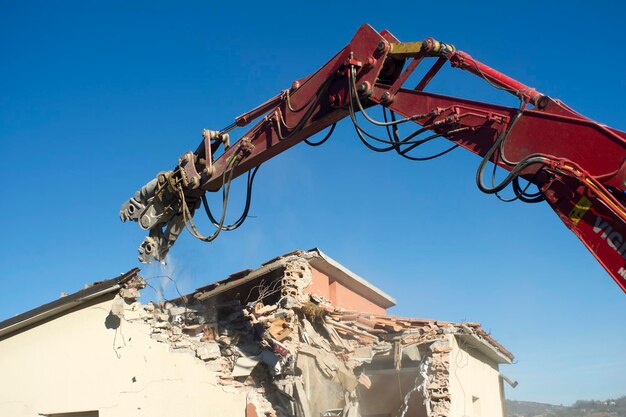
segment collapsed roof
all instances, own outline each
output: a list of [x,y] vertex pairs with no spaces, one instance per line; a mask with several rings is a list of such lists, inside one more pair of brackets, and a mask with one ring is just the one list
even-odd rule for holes
[[[495,364],[509,364],[514,356],[476,323],[460,323],[418,318],[407,318],[351,311],[337,307],[322,297],[305,291],[311,285],[313,268],[338,269],[320,250],[309,251],[296,251],[271,260],[255,270],[248,269],[169,302],[151,306],[139,319],[149,321],[153,329],[153,338],[171,345],[173,349],[188,349],[215,371],[221,384],[249,391],[257,395],[253,405],[256,415],[280,416],[355,415],[359,402],[364,401],[363,392],[372,386],[371,374],[386,369],[396,370],[409,369],[418,376],[412,391],[419,394],[426,416],[446,416],[450,408],[449,379],[451,338],[457,338],[465,347],[478,352]],[[357,291],[374,293],[391,303],[390,298],[362,279],[358,280],[348,271],[341,279]]]
[[306,292],[312,281],[314,268],[332,276],[348,288],[386,307],[395,305],[394,299],[316,249],[308,251],[295,251],[271,260],[255,270],[245,270],[173,300],[141,305],[137,300],[145,282],[135,269],[116,278],[102,282],[0,323],[0,336],[10,337],[11,333],[54,317],[100,296],[115,297],[109,315],[117,320],[147,326],[152,339],[168,345],[172,350],[189,352],[214,373],[219,384],[248,392],[252,416],[351,416],[356,415],[360,402],[367,401],[366,391],[371,388],[373,375],[384,370],[412,370],[415,385],[407,392],[403,407],[409,407],[409,396],[419,397],[423,412],[418,415],[447,416],[450,408],[450,354],[454,337],[495,364],[511,363],[514,356],[476,323],[459,323],[419,318],[406,318],[348,310],[334,305],[324,297]]

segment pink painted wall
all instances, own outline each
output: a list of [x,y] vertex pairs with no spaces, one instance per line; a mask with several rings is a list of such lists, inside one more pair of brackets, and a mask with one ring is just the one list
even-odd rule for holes
[[340,308],[353,311],[375,314],[386,314],[386,309],[361,295],[356,293],[330,277],[311,266],[312,274],[313,278],[312,283],[305,291],[310,294],[319,295],[329,300],[334,305]]

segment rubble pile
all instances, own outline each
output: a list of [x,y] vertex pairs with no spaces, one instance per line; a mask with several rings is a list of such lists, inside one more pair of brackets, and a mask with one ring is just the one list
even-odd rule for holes
[[[123,314],[124,320],[145,323],[150,326],[152,339],[168,344],[171,350],[193,354],[215,373],[216,382],[228,390],[245,390],[248,394],[247,416],[358,416],[359,395],[372,388],[372,381],[368,375],[368,366],[377,361],[388,363],[392,369],[400,370],[408,360],[420,368],[413,390],[421,393],[428,416],[447,416],[450,407],[449,384],[450,348],[446,334],[470,334],[487,340],[506,354],[510,354],[475,323],[460,324],[422,319],[413,319],[340,310],[321,297],[305,293],[305,288],[311,283],[311,270],[306,262],[295,260],[286,264],[281,279],[259,291],[259,299],[243,303],[239,300],[202,297],[202,292],[170,302],[141,304],[137,301],[139,284],[120,290],[119,296],[127,305]],[[405,414],[401,408],[397,415]]]

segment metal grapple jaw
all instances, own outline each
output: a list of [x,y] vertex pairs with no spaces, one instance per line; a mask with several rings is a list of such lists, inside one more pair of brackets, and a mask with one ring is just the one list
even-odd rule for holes
[[[122,205],[119,215],[122,222],[131,221],[137,222],[142,229],[149,231],[149,235],[144,240],[140,246],[138,259],[143,263],[149,263],[154,259],[162,261],[186,225],[182,215],[182,207],[179,195],[173,185],[178,179],[175,171],[162,172],[136,192],[134,196]],[[192,214],[201,202],[198,198],[191,198],[186,204]]]
[[167,223],[156,225],[150,232],[149,236],[146,237],[138,249],[139,254],[138,259],[143,263],[150,263],[154,259],[158,261],[163,261],[169,251],[184,228],[184,222],[181,215],[175,215]]

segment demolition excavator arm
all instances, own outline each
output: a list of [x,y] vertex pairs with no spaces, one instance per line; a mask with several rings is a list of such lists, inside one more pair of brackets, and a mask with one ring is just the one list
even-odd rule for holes
[[[184,228],[201,240],[212,241],[221,232],[237,228],[247,217],[250,189],[259,165],[302,141],[318,146],[329,137],[338,121],[348,116],[363,144],[376,152],[393,152],[412,160],[433,159],[459,146],[481,157],[476,174],[477,187],[483,192],[497,195],[508,186],[513,190],[513,199],[529,203],[547,202],[567,227],[573,231],[626,293],[626,166],[626,134],[580,115],[560,101],[549,97],[489,67],[450,45],[429,38],[422,42],[402,43],[387,31],[378,32],[364,24],[348,45],[315,73],[293,82],[290,87],[256,108],[236,118],[233,124],[219,131],[203,131],[203,139],[196,151],[183,154],[173,169],[159,174],[123,205],[120,214],[122,220],[137,221],[149,234],[140,247],[140,261],[162,260]],[[505,91],[519,98],[519,107],[508,107],[426,92],[425,88],[446,62],[481,78],[490,86]],[[231,226],[224,223],[231,181],[244,173],[248,173],[248,199],[243,215]],[[450,148],[429,157],[416,156],[413,151],[436,138],[446,138],[450,143]],[[215,226],[215,232],[203,237],[192,220],[201,204]],[[500,182],[486,184],[482,176],[489,162],[506,170],[508,175]],[[205,196],[205,192],[221,190],[224,198],[221,215],[213,216]],[[416,86],[407,86],[409,77],[419,65],[431,65]],[[232,144],[229,132],[261,118]],[[376,120],[368,114],[368,109],[377,105],[383,106],[384,120]],[[381,137],[364,128],[364,121],[376,126],[386,134]],[[309,138],[328,127],[328,133],[322,141],[312,142]],[[416,126],[411,133],[400,135],[402,126]]]

